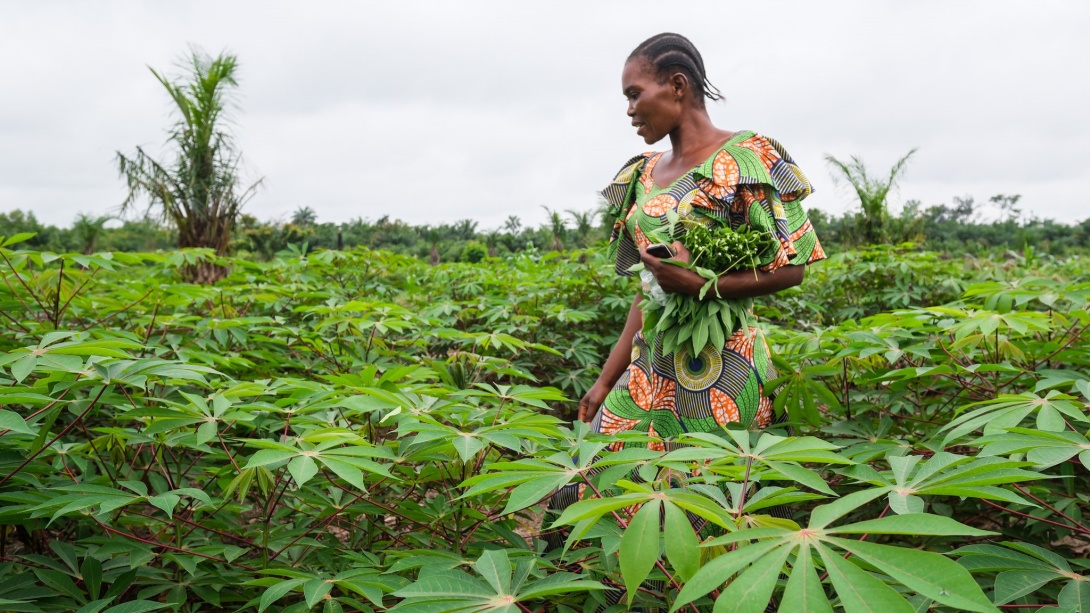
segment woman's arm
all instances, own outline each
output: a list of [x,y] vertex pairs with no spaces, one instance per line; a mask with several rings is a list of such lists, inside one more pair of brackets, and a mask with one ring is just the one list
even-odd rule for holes
[[[717,284],[720,297],[736,299],[741,298],[750,298],[774,293],[801,284],[805,273],[805,265],[788,265],[780,267],[774,273],[757,270],[741,270],[728,272],[719,277]],[[672,293],[680,293],[697,296],[706,281],[693,271],[667,263],[649,254],[641,248],[641,258],[647,269],[653,274],[664,291]],[[688,262],[691,255],[680,242],[673,242],[676,255],[670,259]]]
[[588,423],[592,421],[599,408],[612,388],[630,364],[633,339],[642,326],[642,314],[639,307],[643,295],[638,293],[630,308],[626,322],[618,340],[602,368],[602,372],[597,380],[580,401],[578,413],[578,419]]

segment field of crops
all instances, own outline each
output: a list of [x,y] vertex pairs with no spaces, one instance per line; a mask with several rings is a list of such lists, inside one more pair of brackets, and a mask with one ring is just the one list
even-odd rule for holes
[[[790,423],[767,431],[725,430],[721,436],[682,435],[688,446],[664,455],[648,451],[646,435],[597,436],[570,419],[620,330],[636,288],[595,251],[513,257],[437,266],[380,251],[319,251],[259,264],[192,251],[150,254],[63,255],[24,250],[14,236],[0,250],[0,610],[130,613],[145,611],[619,611],[631,608],[694,611],[870,611],[1090,611],[1090,449],[1087,401],[1090,396],[1090,257],[1053,258],[1025,253],[989,260],[889,248],[839,253],[810,269],[804,286],[758,301],[756,311],[773,347],[782,387],[775,403]],[[543,514],[542,499],[567,482],[595,491],[557,517]],[[208,260],[230,268],[230,275],[210,287],[182,283],[182,270]],[[629,444],[618,452],[605,451],[618,437]]]

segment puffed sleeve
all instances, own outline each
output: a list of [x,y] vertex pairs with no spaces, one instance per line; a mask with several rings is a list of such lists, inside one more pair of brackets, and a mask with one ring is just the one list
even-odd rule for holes
[[770,138],[754,135],[739,142],[725,147],[696,172],[698,185],[707,196],[722,203],[728,214],[730,226],[736,228],[745,224],[756,230],[768,232],[777,239],[780,247],[761,262],[760,269],[771,272],[787,264],[810,264],[826,257],[801,201],[813,192],[811,184],[780,143]]
[[609,256],[615,259],[615,270],[617,275],[628,276],[634,275],[627,269],[640,262],[639,251],[634,239],[627,229],[625,223],[634,203],[635,197],[634,191],[648,157],[644,153],[633,157],[625,164],[601,194],[608,206],[608,214],[614,221],[609,244]]

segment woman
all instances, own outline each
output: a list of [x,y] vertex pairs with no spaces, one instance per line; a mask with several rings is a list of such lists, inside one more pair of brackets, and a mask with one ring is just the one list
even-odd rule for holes
[[[617,219],[610,239],[618,274],[631,276],[630,266],[642,262],[664,291],[697,295],[705,280],[690,270],[665,263],[647,252],[653,233],[666,225],[669,210],[692,222],[746,226],[771,233],[780,241],[776,256],[754,270],[728,272],[717,280],[719,295],[725,298],[745,298],[767,295],[802,283],[805,265],[826,257],[799,202],[812,192],[809,182],[778,142],[749,131],[734,132],[714,127],[705,107],[705,99],[721,100],[720,92],[708,82],[701,55],[687,38],[667,32],[648,39],[634,50],[623,67],[622,86],[632,124],[648,145],[669,137],[670,150],[660,153],[645,153],[630,159],[603,193]],[[709,347],[695,357],[682,348],[663,356],[658,342],[653,357],[643,336],[638,293],[619,339],[602,369],[602,374],[580,402],[578,415],[598,432],[639,431],[664,438],[650,446],[662,450],[673,449],[671,438],[685,431],[717,431],[730,421],[763,427],[771,423],[773,391],[765,386],[775,376],[766,342],[758,328],[739,329],[719,352]],[[674,259],[688,261],[689,253],[680,242],[673,242]]]
[[[826,257],[799,202],[812,191],[807,179],[777,142],[748,131],[732,132],[713,126],[703,99],[721,100],[718,90],[708,82],[700,54],[686,37],[665,32],[647,40],[634,50],[623,67],[622,86],[632,123],[648,145],[669,137],[670,151],[637,155],[627,162],[603,193],[616,220],[611,239],[618,275],[631,275],[629,268],[641,261],[664,291],[698,295],[705,280],[692,271],[666,263],[647,252],[652,237],[668,223],[668,212],[676,211],[684,220],[712,225],[726,224],[735,229],[746,225],[772,234],[780,241],[776,255],[755,270],[729,272],[718,278],[717,287],[721,298],[746,298],[767,295],[802,283],[805,265]],[[642,331],[641,293],[636,294],[624,328],[599,377],[580,402],[578,416],[598,432],[640,431],[657,438],[648,447],[664,451],[674,449],[676,436],[684,432],[716,432],[731,421],[764,428],[773,420],[772,393],[765,385],[775,377],[767,344],[758,328],[738,329],[719,352],[708,346],[695,357],[682,347],[665,356],[658,341],[653,356]],[[550,502],[550,510],[556,513],[584,495],[585,485],[574,483],[559,489]],[[681,242],[673,242],[674,259],[689,261],[689,253]],[[563,544],[561,533],[545,535],[551,549]],[[623,590],[617,589],[606,594],[608,603],[617,603]]]

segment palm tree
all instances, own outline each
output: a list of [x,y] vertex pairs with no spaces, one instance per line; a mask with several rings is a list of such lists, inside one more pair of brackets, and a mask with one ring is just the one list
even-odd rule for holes
[[918,150],[914,148],[896,162],[890,170],[887,178],[875,178],[870,176],[862,159],[853,155],[849,163],[845,163],[830,155],[826,155],[825,159],[832,168],[834,181],[839,179],[846,180],[855,191],[861,207],[862,216],[859,231],[862,239],[866,242],[872,244],[884,242],[887,237],[887,227],[889,216],[887,200],[890,192],[896,188],[897,182],[904,173],[909,159]]
[[317,214],[310,206],[305,206],[297,209],[292,216],[291,223],[300,226],[309,226],[314,225],[317,221]]
[[521,219],[515,215],[509,215],[504,223],[503,232],[501,239],[509,251],[514,252],[521,250],[526,245],[521,239],[523,229]]
[[[178,119],[169,132],[168,141],[176,147],[174,160],[166,163],[155,160],[138,146],[132,158],[117,152],[118,168],[130,191],[121,206],[122,213],[132,210],[140,198],[146,196],[149,204],[143,215],[163,220],[177,228],[179,248],[212,248],[217,255],[226,255],[234,225],[244,204],[254,193],[261,181],[241,189],[239,173],[240,155],[235,149],[232,137],[224,128],[232,90],[238,86],[236,75],[238,63],[236,57],[225,53],[213,58],[193,47],[186,61],[186,80],[171,81],[151,68],[152,73],[171,97]],[[212,283],[226,274],[225,268],[208,263],[202,263],[182,269],[186,280],[199,283]]]
[[462,219],[455,223],[451,230],[453,235],[459,239],[466,241],[475,239],[478,222],[470,219]]
[[573,221],[577,242],[580,247],[587,247],[590,235],[593,230],[593,223],[595,215],[594,211],[586,211],[582,212],[570,209],[566,211]]
[[543,205],[542,207],[549,216],[544,227],[551,236],[551,249],[555,251],[562,251],[564,248],[564,239],[567,232],[567,228],[564,220],[558,211],[554,211]]
[[486,232],[483,236],[483,241],[487,248],[489,257],[496,257],[501,238],[501,233],[497,228]]
[[90,255],[94,252],[96,243],[104,228],[105,223],[113,218],[110,216],[105,216],[93,217],[87,214],[81,213],[75,219],[73,225],[72,230],[81,247],[81,252],[86,255]]
[[999,194],[988,199],[998,207],[1005,221],[1009,223],[1015,221],[1021,216],[1022,210],[1017,204],[1021,198],[1020,194],[1009,195]]
[[438,247],[441,240],[441,231],[437,228],[425,225],[417,229],[419,233],[425,240],[429,247],[429,256],[428,260],[431,265],[436,265],[440,263],[441,256]]

